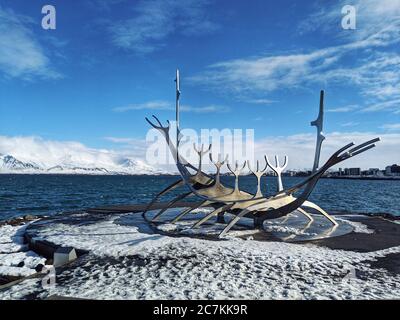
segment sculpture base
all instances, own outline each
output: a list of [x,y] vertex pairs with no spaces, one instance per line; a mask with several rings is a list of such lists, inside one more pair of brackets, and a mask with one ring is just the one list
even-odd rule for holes
[[[228,232],[227,237],[238,237],[243,238],[254,237],[258,237],[262,234],[267,234],[268,240],[295,241],[304,241],[329,238],[344,235],[353,231],[353,227],[348,221],[341,219],[338,220],[338,226],[334,226],[331,222],[321,215],[311,214],[313,221],[311,221],[299,212],[295,211],[287,216],[271,220],[267,220],[256,224],[254,219],[247,218],[243,218]],[[157,221],[151,222],[158,210],[149,211],[145,214],[146,220],[150,222],[158,232],[177,236],[181,235],[205,238],[217,238],[226,225],[235,216],[230,214],[225,214],[225,223],[222,224],[221,217],[216,216],[211,218],[199,227],[193,227],[196,222],[203,218],[213,210],[213,208],[204,208],[195,210],[185,216],[180,220],[174,223],[170,223],[185,208],[171,208],[162,214]]]

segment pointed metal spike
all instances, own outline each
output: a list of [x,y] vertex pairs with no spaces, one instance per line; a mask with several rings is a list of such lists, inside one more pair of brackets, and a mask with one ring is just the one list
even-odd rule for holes
[[358,145],[355,147],[349,150],[349,152],[350,154],[366,146],[374,143],[380,141],[380,138],[376,138],[372,139],[359,145]]
[[352,153],[351,152],[349,157],[352,157],[364,152],[375,147],[377,145],[373,144],[371,145],[370,145],[366,147],[362,148],[362,149]]

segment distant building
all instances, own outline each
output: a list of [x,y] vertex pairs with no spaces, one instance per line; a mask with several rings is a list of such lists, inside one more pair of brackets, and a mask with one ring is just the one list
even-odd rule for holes
[[361,174],[361,168],[345,168],[344,171],[344,175],[349,176],[360,176]]
[[369,168],[367,171],[367,175],[372,176],[384,176],[383,171],[378,168]]
[[281,174],[284,176],[290,176],[292,177],[297,175],[298,171],[289,170]]
[[400,176],[400,166],[396,164],[392,164],[394,165],[388,166],[385,169],[385,175],[390,176]]
[[377,178],[387,176],[400,177],[400,165],[392,164],[394,165],[388,166],[384,170],[377,168],[370,168],[366,170],[361,170],[361,168],[343,168],[345,169],[340,168],[336,171],[331,171],[327,172],[327,176],[332,177],[341,177],[339,176],[347,177],[345,176],[354,177],[358,176],[361,177],[373,177]]

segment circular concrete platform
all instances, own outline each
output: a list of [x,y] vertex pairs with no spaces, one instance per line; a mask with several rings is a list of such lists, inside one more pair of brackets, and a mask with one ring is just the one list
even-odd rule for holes
[[[168,223],[168,220],[192,204],[180,203],[174,210],[169,212],[158,225],[149,224],[141,214],[147,205],[130,205],[100,208],[60,214],[33,222],[27,225],[23,235],[32,250],[41,256],[50,257],[58,247],[74,247],[79,257],[70,264],[57,268],[57,285],[48,289],[43,289],[41,277],[29,279],[14,284],[0,291],[0,299],[44,299],[55,296],[97,299],[129,299],[160,298],[164,299],[257,298],[288,298],[288,283],[296,284],[290,288],[289,296],[295,298],[334,298],[345,299],[394,298],[399,296],[400,275],[398,262],[400,255],[400,224],[388,217],[347,214],[334,216],[346,233],[340,235],[329,230],[330,226],[317,215],[313,215],[315,226],[307,226],[307,220],[302,216],[294,214],[282,219],[264,222],[264,230],[254,230],[251,219],[244,219],[221,241],[215,237],[225,224],[206,224],[196,234],[189,228],[197,218],[207,213],[198,212],[189,215],[178,225]],[[328,237],[316,238],[316,232],[331,233]],[[161,210],[168,204],[161,203],[154,207]],[[231,218],[226,215],[226,223]]]
[[[178,214],[190,205],[189,203],[178,203],[176,207],[168,210],[162,215],[158,223],[148,223],[157,211],[165,207],[168,203],[161,203],[154,206],[157,210],[148,211],[144,218],[142,214],[146,206],[140,204],[99,208],[76,212],[64,213],[37,221],[28,227],[25,235],[31,245],[48,255],[57,247],[53,244],[68,244],[72,241],[79,244],[77,247],[84,250],[91,250],[91,245],[85,245],[85,241],[96,241],[92,239],[100,239],[105,242],[111,234],[104,234],[93,231],[108,223],[107,228],[114,228],[123,227],[126,234],[121,233],[120,238],[121,242],[125,237],[129,241],[130,230],[134,232],[138,231],[152,238],[161,235],[175,237],[187,237],[219,240],[217,236],[233,216],[226,215],[225,224],[217,223],[214,217],[200,228],[192,228],[194,223],[213,209],[205,208],[186,215],[182,221],[174,224],[170,223]],[[261,241],[307,242],[336,249],[359,251],[373,251],[400,245],[400,224],[380,216],[355,215],[353,214],[333,215],[339,224],[338,228],[333,228],[330,222],[319,215],[311,214],[314,220],[312,224],[302,215],[295,212],[285,217],[264,221],[263,230],[254,229],[252,219],[243,218],[228,234],[229,238],[253,239]],[[88,229],[87,233],[80,231]]]

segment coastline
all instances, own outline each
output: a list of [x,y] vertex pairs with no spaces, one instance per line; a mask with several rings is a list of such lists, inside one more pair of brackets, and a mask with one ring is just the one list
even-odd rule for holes
[[328,179],[347,180],[375,180],[394,181],[400,181],[400,177],[396,177],[396,176],[391,177],[387,176],[388,177],[382,176],[384,177],[365,176],[324,176],[320,178],[323,179]]
[[[22,176],[26,175],[27,176],[136,176],[159,177],[165,176],[172,177],[180,177],[180,173],[119,173],[115,172],[103,173],[82,173],[60,172],[54,173],[56,172],[0,172],[0,176],[10,176],[15,175]],[[400,176],[380,176],[382,177],[374,176],[322,176],[321,179],[348,180],[373,180],[396,181],[400,181]],[[307,175],[296,175],[292,176],[283,174],[282,177],[285,178],[290,177],[297,178],[301,178],[309,176]],[[229,173],[221,173],[221,176],[233,176]],[[265,177],[275,177],[274,175],[270,174],[266,174]],[[247,176],[251,176],[251,174],[242,174],[243,177]]]

